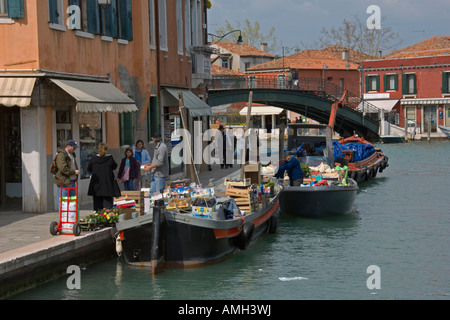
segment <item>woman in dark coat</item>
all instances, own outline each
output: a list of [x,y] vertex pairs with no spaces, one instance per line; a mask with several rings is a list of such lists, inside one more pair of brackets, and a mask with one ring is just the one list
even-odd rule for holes
[[111,154],[107,154],[107,145],[104,143],[100,143],[98,147],[98,153],[95,157],[90,159],[87,169],[91,173],[91,177],[87,195],[93,196],[94,208],[94,212],[105,208],[109,209],[113,208],[113,198],[121,195],[119,186],[114,176],[114,171],[117,167],[117,164]]

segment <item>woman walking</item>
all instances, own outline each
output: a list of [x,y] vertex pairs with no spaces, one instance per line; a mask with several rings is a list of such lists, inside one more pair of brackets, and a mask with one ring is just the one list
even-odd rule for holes
[[111,154],[107,154],[108,146],[104,143],[100,143],[98,147],[98,154],[89,161],[87,169],[91,173],[91,177],[87,195],[93,196],[93,208],[95,212],[104,208],[110,209],[113,208],[113,198],[121,195],[119,186],[114,176],[114,171],[117,167],[117,164]]

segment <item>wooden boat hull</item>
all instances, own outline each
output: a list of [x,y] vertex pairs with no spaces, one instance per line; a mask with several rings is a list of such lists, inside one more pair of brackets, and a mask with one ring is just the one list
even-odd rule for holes
[[376,177],[378,172],[382,172],[389,165],[388,161],[388,157],[387,157],[380,152],[376,152],[368,158],[361,161],[357,162],[348,163],[348,176],[354,180],[358,183],[362,183]]
[[404,137],[394,136],[380,136],[380,140],[381,139],[383,143],[403,143],[405,142],[405,138]]
[[[241,217],[228,220],[220,220],[197,217],[191,215],[169,211],[163,213],[164,220],[161,224],[159,237],[155,237],[156,226],[149,214],[127,221],[117,223],[117,229],[121,234],[122,254],[126,262],[131,265],[145,267],[151,267],[154,274],[166,268],[191,267],[205,265],[223,260],[240,250],[245,250],[250,243],[266,232],[275,232],[279,214],[279,194],[271,200],[268,207]],[[155,257],[155,250],[159,251]]]
[[340,215],[347,214],[352,211],[354,202],[358,189],[357,183],[353,179],[348,179],[348,186],[328,186],[306,187],[285,187],[280,193],[280,205],[281,213],[291,215],[312,218],[320,218],[335,215]]

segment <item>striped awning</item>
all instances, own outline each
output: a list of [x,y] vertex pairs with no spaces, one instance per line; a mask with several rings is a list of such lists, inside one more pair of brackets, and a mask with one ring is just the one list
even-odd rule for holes
[[0,105],[3,105],[7,107],[11,107],[15,106],[22,107],[28,107],[31,102],[31,97],[36,80],[36,78],[30,77],[6,77],[4,78],[0,78]]
[[[252,116],[259,115],[276,115],[280,114],[283,110],[283,109],[277,107],[269,106],[252,106],[251,110],[251,114]],[[244,107],[239,113],[241,114],[239,115],[247,115],[247,113],[248,107]]]
[[77,102],[76,111],[82,113],[112,112],[116,113],[130,112],[139,111],[134,101],[121,91],[110,83],[100,82],[79,81],[69,80],[62,80],[52,79],[51,81],[72,96]]
[[192,117],[208,116],[212,116],[212,110],[210,106],[190,91],[186,89],[170,88],[164,88],[173,97],[178,100],[179,98],[179,92],[181,91],[182,93],[184,106],[188,109],[189,112]]
[[428,99],[401,99],[401,104],[404,105],[433,105],[450,104],[450,98],[430,98]]

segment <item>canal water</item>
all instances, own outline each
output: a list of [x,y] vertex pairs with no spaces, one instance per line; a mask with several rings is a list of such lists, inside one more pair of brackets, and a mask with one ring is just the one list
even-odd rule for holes
[[361,186],[354,205],[354,210],[350,215],[318,220],[281,216],[276,234],[267,234],[244,251],[218,264],[190,269],[170,269],[153,277],[147,269],[132,267],[114,257],[81,269],[81,289],[69,290],[66,283],[68,276],[13,297],[13,299],[91,299],[114,300],[118,299],[181,300],[230,300],[353,299],[439,299],[446,300],[450,298],[450,195],[449,191],[450,173],[450,141],[437,141],[379,145],[389,158],[390,166],[373,180]]

